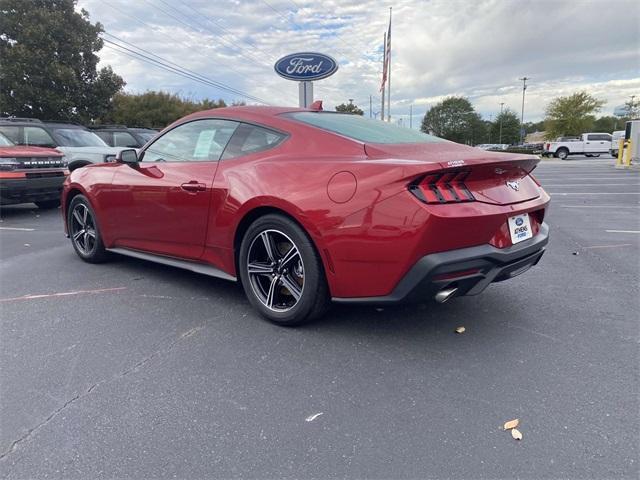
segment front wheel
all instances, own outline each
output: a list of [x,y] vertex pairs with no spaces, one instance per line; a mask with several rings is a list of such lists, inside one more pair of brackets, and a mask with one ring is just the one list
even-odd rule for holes
[[241,244],[238,262],[239,273],[245,293],[253,306],[266,318],[274,323],[285,326],[294,326],[319,318],[328,308],[328,290],[321,260],[310,238],[295,222],[284,216],[276,214],[268,214],[256,220],[247,230]]
[[83,195],[77,195],[72,199],[67,212],[67,225],[69,236],[75,251],[82,260],[91,263],[100,263],[107,259],[107,253],[104,246],[96,219],[96,215],[87,198]]

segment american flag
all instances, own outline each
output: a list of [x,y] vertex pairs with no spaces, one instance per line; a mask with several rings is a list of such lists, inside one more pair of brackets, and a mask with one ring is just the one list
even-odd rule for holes
[[384,37],[384,50],[383,65],[382,80],[380,89],[381,93],[384,89],[387,81],[390,56],[391,46],[391,18],[390,18],[388,30]]

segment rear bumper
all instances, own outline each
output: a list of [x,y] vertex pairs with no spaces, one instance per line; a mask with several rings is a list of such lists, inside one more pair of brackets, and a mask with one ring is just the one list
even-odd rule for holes
[[341,298],[335,297],[331,300],[341,303],[390,304],[402,302],[417,302],[429,300],[440,290],[453,287],[457,288],[456,296],[480,294],[490,283],[506,280],[522,273],[538,263],[544,252],[548,242],[549,226],[543,222],[537,235],[530,239],[510,247],[499,249],[489,245],[483,245],[427,255],[418,260],[400,281],[389,295],[373,297]]
[[39,201],[60,200],[62,187],[65,175],[58,176],[35,178],[6,178],[0,179],[0,203],[5,205],[10,204],[26,203]]

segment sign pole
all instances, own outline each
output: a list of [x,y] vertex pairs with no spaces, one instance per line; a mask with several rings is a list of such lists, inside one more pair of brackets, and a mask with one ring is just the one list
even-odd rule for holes
[[313,102],[313,82],[309,81],[300,81],[299,84],[299,108],[306,108],[310,107]]

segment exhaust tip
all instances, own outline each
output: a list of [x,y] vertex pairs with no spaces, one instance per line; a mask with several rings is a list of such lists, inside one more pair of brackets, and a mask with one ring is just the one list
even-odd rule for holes
[[436,302],[440,303],[444,303],[454,296],[458,290],[457,286],[452,288],[446,288],[436,293],[435,297],[434,297]]

